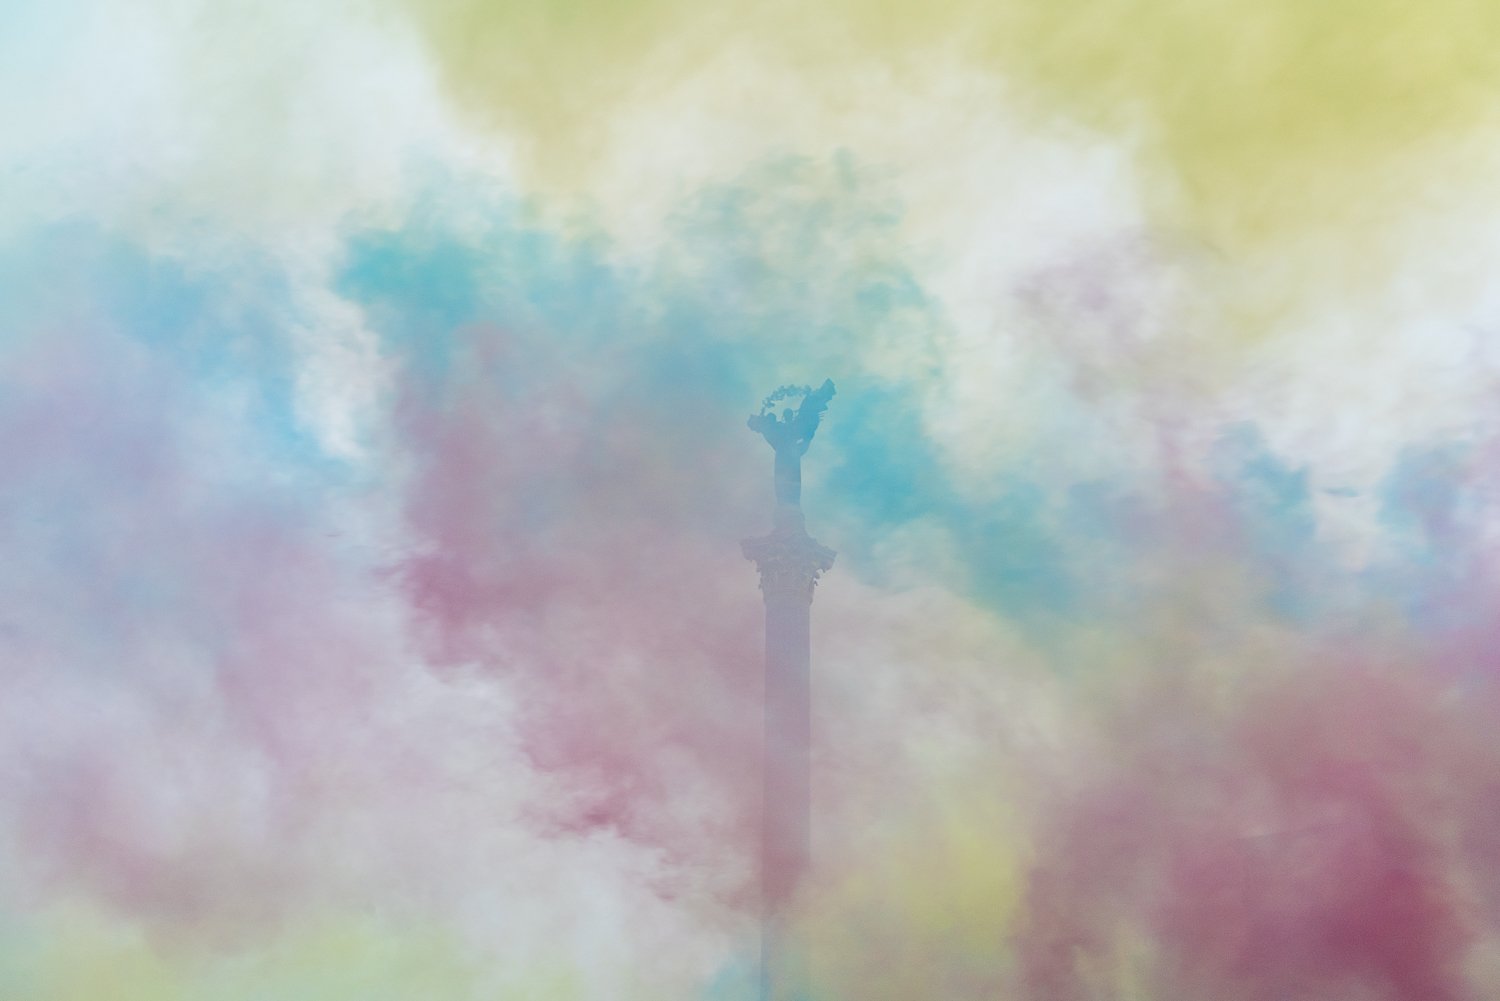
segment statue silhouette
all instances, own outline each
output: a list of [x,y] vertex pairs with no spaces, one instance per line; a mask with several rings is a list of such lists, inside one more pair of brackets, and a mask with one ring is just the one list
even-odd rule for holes
[[785,408],[780,419],[769,412],[771,404],[778,397],[795,391],[796,387],[784,387],[765,402],[760,413],[749,417],[746,426],[762,435],[775,452],[774,481],[777,506],[800,507],[800,461],[815,433],[822,415],[835,391],[832,381],[826,380],[818,389],[805,391],[804,399],[795,412],[790,408]]
[[[800,505],[800,465],[835,390],[830,379],[815,390],[806,386],[781,386],[763,401],[760,413],[748,417],[747,426],[765,438],[775,452],[774,477],[776,502],[770,534],[742,541],[743,553],[757,565],[765,608],[765,735],[762,768],[764,791],[759,867],[762,912],[759,997],[764,1000],[810,997],[804,963],[807,949],[790,920],[793,903],[811,865],[810,829],[812,812],[811,608],[814,590],[822,575],[833,567],[835,553],[807,534]],[[788,407],[777,417],[773,409],[779,401],[800,397],[802,403],[795,411]]]

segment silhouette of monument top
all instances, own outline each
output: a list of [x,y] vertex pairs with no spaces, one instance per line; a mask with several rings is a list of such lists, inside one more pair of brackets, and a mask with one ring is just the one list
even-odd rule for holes
[[[815,390],[804,386],[782,386],[764,400],[760,412],[747,418],[747,427],[763,436],[775,452],[774,476],[775,496],[778,508],[800,508],[800,460],[807,450],[830,400],[836,394],[832,380],[827,380]],[[804,398],[797,409],[785,408],[779,419],[771,410],[778,401],[797,396]]]

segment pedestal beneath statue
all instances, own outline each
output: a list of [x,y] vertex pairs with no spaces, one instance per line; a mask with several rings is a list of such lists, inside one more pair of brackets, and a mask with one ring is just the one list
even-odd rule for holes
[[801,997],[805,989],[801,951],[787,933],[791,908],[810,859],[811,779],[810,609],[816,583],[833,565],[836,553],[807,535],[800,508],[779,505],[772,533],[742,542],[744,554],[758,566],[766,611],[764,795],[761,858],[762,902],[762,998],[771,1001]]

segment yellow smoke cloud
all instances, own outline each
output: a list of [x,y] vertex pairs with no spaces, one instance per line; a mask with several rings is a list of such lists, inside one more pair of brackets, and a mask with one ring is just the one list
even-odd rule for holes
[[831,874],[811,890],[800,930],[809,951],[809,971],[820,996],[878,1001],[933,996],[974,996],[997,989],[1008,969],[1007,941],[1020,900],[1026,850],[1002,798],[969,786],[949,787],[934,796],[931,814],[890,831],[845,871]]
[[[1190,231],[1232,253],[1329,227],[1349,235],[1382,228],[1410,202],[1426,202],[1460,166],[1461,139],[1486,121],[1500,87],[1500,65],[1492,40],[1500,36],[1500,6],[1486,0],[1121,0],[891,0],[877,3],[843,0],[810,8],[771,0],[727,8],[675,0],[599,0],[520,4],[459,0],[423,0],[411,3],[452,89],[471,112],[524,138],[540,175],[579,177],[607,143],[631,141],[610,131],[619,109],[680,81],[732,46],[775,55],[774,64],[801,80],[800,101],[825,102],[830,143],[859,139],[840,132],[840,106],[850,103],[846,82],[857,75],[947,62],[999,77],[1019,106],[1047,121],[1065,121],[1105,130],[1136,146],[1147,169],[1146,202],[1161,224]],[[766,98],[753,76],[708,98],[730,118]]]
[[507,963],[503,969],[460,938],[440,928],[388,925],[363,916],[332,914],[290,925],[273,939],[209,953],[147,933],[137,925],[84,905],[58,905],[34,917],[30,930],[41,947],[26,950],[24,962],[0,968],[0,995],[39,1001],[249,1001],[270,997],[283,1001],[407,1001],[414,998],[441,998],[453,1001],[517,998],[564,1001],[584,995],[569,963],[538,958],[519,967]]

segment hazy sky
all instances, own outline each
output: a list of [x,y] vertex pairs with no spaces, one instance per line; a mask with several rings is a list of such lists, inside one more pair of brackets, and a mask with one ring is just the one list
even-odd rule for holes
[[740,1000],[755,957],[761,603],[738,540],[770,525],[771,451],[743,422],[776,385],[836,380],[838,391],[802,467],[810,529],[840,555],[814,603],[816,865],[799,912],[821,1001],[1014,998],[1024,1001],[1478,1001],[1500,991],[1500,626],[1500,115],[1500,7],[1485,0],[910,0],[714,5],[675,0],[245,2],[11,0],[0,16],[0,995],[22,1001]]

